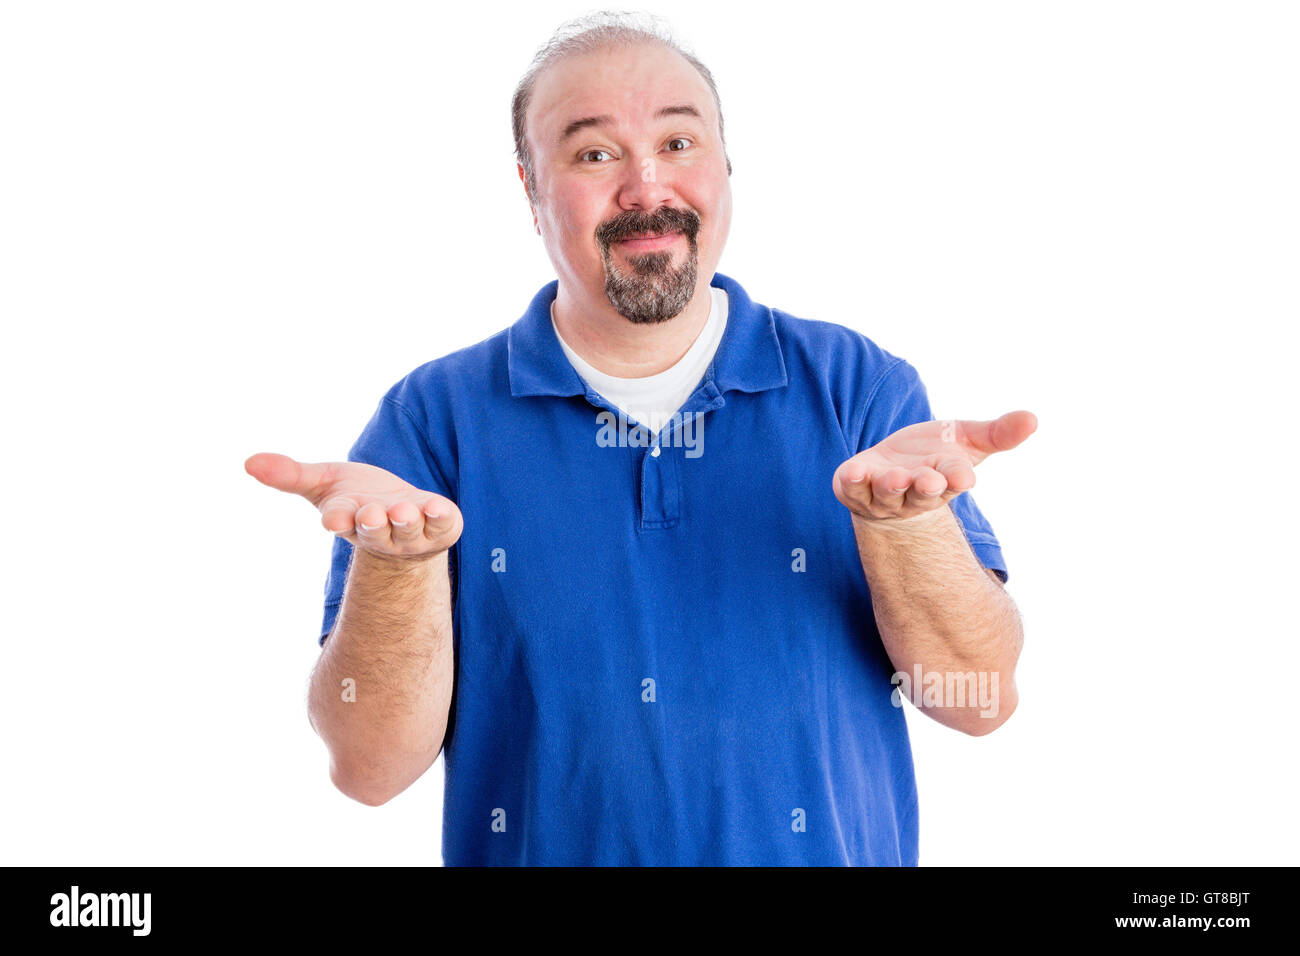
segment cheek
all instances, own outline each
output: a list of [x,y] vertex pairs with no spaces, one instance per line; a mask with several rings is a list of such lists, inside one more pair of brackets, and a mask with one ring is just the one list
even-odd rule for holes
[[594,256],[597,254],[595,232],[601,219],[583,210],[570,207],[560,224],[561,233],[566,244],[576,251],[587,252]]
[[694,208],[707,223],[702,223],[702,231],[712,235],[724,227],[730,215],[730,198],[725,180],[719,181],[715,174],[702,174],[693,181],[683,181],[679,188],[689,204]]

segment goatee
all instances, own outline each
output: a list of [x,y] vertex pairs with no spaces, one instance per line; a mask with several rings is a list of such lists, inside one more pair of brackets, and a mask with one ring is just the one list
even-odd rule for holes
[[[694,294],[698,275],[698,247],[696,238],[699,227],[699,217],[693,211],[662,207],[649,216],[631,211],[601,225],[596,232],[606,274],[605,291],[615,310],[633,323],[646,324],[666,321],[682,313]],[[684,261],[678,266],[673,266],[674,248],[625,256],[629,268],[625,269],[612,255],[611,246],[614,242],[643,233],[671,233],[683,234],[689,247]]]

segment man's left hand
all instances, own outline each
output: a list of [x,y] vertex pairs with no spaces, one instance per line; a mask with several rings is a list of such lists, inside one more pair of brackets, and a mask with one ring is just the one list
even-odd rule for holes
[[903,428],[841,464],[834,474],[833,489],[838,499],[857,516],[871,520],[894,520],[915,518],[936,511],[975,484],[974,467],[993,453],[1015,448],[1037,429],[1037,418],[1031,413],[1020,409],[990,421],[968,421],[956,420],[921,422]]

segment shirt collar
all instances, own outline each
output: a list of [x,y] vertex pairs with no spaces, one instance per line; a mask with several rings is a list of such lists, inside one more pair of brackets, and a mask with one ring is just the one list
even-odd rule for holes
[[[710,284],[727,292],[729,308],[725,330],[705,379],[723,393],[731,389],[754,392],[788,385],[788,379],[771,309],[752,301],[737,281],[716,271]],[[523,316],[509,328],[507,337],[509,382],[512,396],[548,395],[567,396],[586,394],[586,387],[564,353],[551,325],[550,307],[558,292],[558,278],[543,286],[535,295]]]

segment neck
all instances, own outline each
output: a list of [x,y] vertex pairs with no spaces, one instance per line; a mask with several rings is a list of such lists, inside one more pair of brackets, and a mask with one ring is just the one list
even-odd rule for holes
[[671,367],[683,357],[701,333],[708,319],[712,303],[712,295],[708,281],[701,279],[686,309],[670,320],[649,324],[632,323],[615,310],[601,289],[598,299],[579,291],[576,296],[562,281],[558,289],[553,313],[556,326],[562,338],[582,359],[604,374],[625,378],[639,378],[657,374]]

